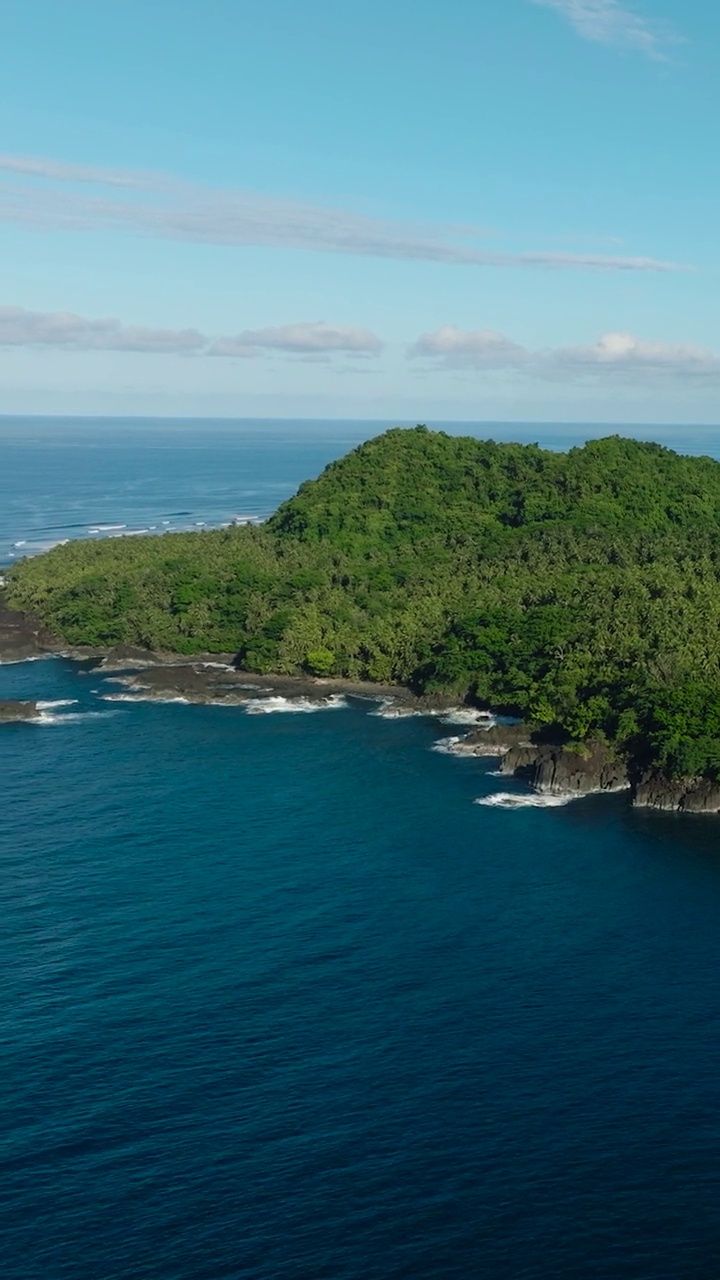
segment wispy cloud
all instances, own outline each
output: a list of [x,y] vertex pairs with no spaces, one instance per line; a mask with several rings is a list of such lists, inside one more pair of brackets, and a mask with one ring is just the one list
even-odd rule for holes
[[247,330],[232,338],[221,338],[212,343],[208,350],[210,356],[250,356],[265,352],[278,352],[302,356],[313,355],[325,355],[340,352],[346,355],[373,356],[380,354],[384,345],[377,336],[367,329],[356,327],[333,326],[322,322],[304,322],[258,330]]
[[409,350],[409,356],[438,361],[448,367],[468,367],[483,369],[518,367],[528,362],[531,357],[529,352],[503,335],[492,331],[464,331],[448,324],[430,333],[422,334]]
[[720,355],[710,349],[692,344],[648,341],[627,333],[613,332],[603,335],[595,344],[533,350],[516,343],[502,334],[490,331],[464,331],[452,326],[445,326],[433,332],[424,334],[408,350],[408,357],[424,361],[426,367],[488,371],[512,370],[536,377],[566,380],[588,378],[664,376],[682,378],[720,379]]
[[597,271],[656,272],[688,270],[684,265],[642,256],[533,250],[518,252],[490,252],[462,242],[473,233],[467,228],[423,227],[256,193],[191,184],[168,176],[118,171],[27,157],[0,156],[0,220],[40,230],[109,231],[197,243],[299,249],[317,252],[431,262],[463,266],[593,270]]
[[132,189],[161,185],[171,180],[163,179],[162,175],[133,171],[116,170],[59,161],[50,158],[10,155],[0,155],[0,170],[20,176],[67,183],[78,183]]
[[32,311],[17,307],[0,306],[0,346],[53,347],[80,350],[109,350],[143,352],[158,354],[196,354],[207,346],[208,339],[195,329],[174,330],[123,325],[119,320],[110,318],[89,320],[68,312],[45,313]]
[[666,60],[671,46],[682,42],[682,38],[666,23],[646,18],[616,0],[530,0],[533,4],[555,11],[568,20],[579,35],[585,39],[617,48],[638,51],[655,60],[662,61]]
[[335,326],[321,322],[299,323],[253,331],[247,330],[236,336],[211,338],[195,329],[175,330],[125,325],[115,318],[87,319],[68,312],[37,312],[18,307],[0,306],[0,346],[46,348],[85,351],[109,350],[153,354],[200,355],[222,357],[256,357],[274,353],[288,356],[378,356],[384,347],[380,339],[367,329],[350,326]]

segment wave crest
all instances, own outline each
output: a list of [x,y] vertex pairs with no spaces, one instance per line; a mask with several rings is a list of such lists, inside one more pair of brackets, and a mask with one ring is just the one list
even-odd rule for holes
[[331,695],[326,698],[315,701],[305,697],[297,698],[288,698],[279,695],[271,697],[251,699],[243,704],[245,712],[250,715],[285,713],[309,713],[326,710],[346,709],[348,705],[343,695]]
[[509,809],[562,807],[581,797],[575,794],[565,793],[554,794],[546,793],[522,793],[501,792],[476,799],[474,803],[483,806]]

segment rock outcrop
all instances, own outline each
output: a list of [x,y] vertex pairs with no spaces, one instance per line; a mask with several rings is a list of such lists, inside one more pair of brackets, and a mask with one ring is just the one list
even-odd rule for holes
[[21,661],[55,651],[60,647],[59,643],[43,625],[40,621],[28,614],[10,609],[0,598],[0,662],[14,662]]
[[720,784],[704,778],[690,779],[676,779],[658,770],[644,775],[636,784],[634,789],[633,804],[640,808],[651,808],[674,812],[705,814],[720,814]]
[[520,723],[516,724],[494,724],[490,728],[473,730],[462,739],[462,745],[465,753],[480,756],[494,757],[503,755],[512,749],[531,744],[531,731],[527,725]]
[[39,714],[38,706],[36,701],[0,700],[0,724],[29,721],[36,719]]
[[487,730],[474,730],[457,744],[456,753],[500,758],[500,773],[526,781],[538,791],[551,794],[576,795],[620,791],[629,788],[630,783],[625,763],[617,758],[606,744],[598,742],[590,743],[580,748],[571,748],[555,742],[546,742],[526,724],[503,725],[499,724]]
[[592,742],[580,749],[548,744],[520,745],[511,749],[503,756],[500,767],[502,773],[525,779],[538,791],[551,794],[578,795],[626,790],[630,785],[626,767],[604,743]]

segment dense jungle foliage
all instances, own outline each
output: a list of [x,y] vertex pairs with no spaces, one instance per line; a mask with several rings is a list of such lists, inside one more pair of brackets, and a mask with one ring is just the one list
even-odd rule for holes
[[237,652],[245,667],[262,672],[296,672],[400,682],[425,691],[446,691],[526,715],[539,724],[558,725],[574,742],[603,734],[639,764],[655,763],[679,774],[720,776],[720,463],[682,456],[657,445],[610,437],[561,454],[527,446],[453,437],[419,428],[393,430],[363,445],[300,489],[264,527],[69,544],[17,566],[10,575],[10,601],[15,607],[33,610],[70,642],[106,646],[124,642],[189,654],[203,650]]

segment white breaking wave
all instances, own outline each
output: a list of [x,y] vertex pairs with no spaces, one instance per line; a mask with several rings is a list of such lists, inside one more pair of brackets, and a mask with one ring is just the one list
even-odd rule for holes
[[36,718],[28,723],[44,726],[51,725],[55,726],[73,724],[96,719],[105,719],[122,713],[118,710],[103,710],[99,711],[73,712],[61,714],[55,714],[51,712],[43,712]]
[[565,793],[554,794],[548,793],[514,793],[500,792],[489,796],[476,799],[474,803],[482,806],[515,809],[530,807],[559,807],[564,806],[581,797],[577,794]]
[[327,710],[334,710],[347,708],[348,704],[342,695],[332,695],[327,698],[315,701],[304,697],[300,698],[286,698],[281,696],[253,699],[249,700],[243,704],[246,713],[251,715],[281,713],[308,713]]
[[[136,690],[149,688],[149,686],[134,682],[134,677],[122,676],[117,677],[104,677],[104,684],[118,684],[127,687],[129,686]],[[96,689],[91,691],[97,694],[101,691]]]
[[176,704],[191,705],[191,699],[180,695],[164,695],[162,696],[152,695],[150,696],[140,696],[134,699],[136,701],[144,701],[153,702],[161,704]]
[[60,700],[44,701],[38,701],[36,704],[39,711],[48,711],[56,708],[77,705],[78,699],[58,699]]
[[386,697],[378,700],[379,704],[375,710],[369,713],[371,716],[387,719],[402,719],[416,717],[425,717],[440,714],[426,709],[419,709],[397,701],[392,697]]
[[[69,539],[55,539],[38,541],[22,540],[14,543],[13,548],[22,551],[22,556],[39,554],[53,549],[58,546],[66,545]],[[15,557],[14,550],[11,554]]]
[[489,712],[475,708],[462,706],[438,709],[413,707],[398,701],[391,697],[380,699],[378,707],[369,714],[386,719],[397,719],[415,717],[431,717],[439,719],[441,724],[454,725],[467,725],[489,729],[497,723],[496,718]]
[[454,755],[470,754],[470,752],[463,753],[461,746],[463,739],[457,736],[451,736],[437,741],[432,745],[431,750],[439,754]]
[[189,705],[191,701],[187,698],[179,695],[174,696],[146,695],[139,693],[135,694],[129,693],[123,694],[119,693],[101,694],[101,700],[112,702],[128,702],[132,703],[149,702],[164,704],[178,703]]
[[5,665],[20,665],[20,664],[47,660],[52,657],[57,656],[53,654],[48,653],[46,654],[33,655],[25,658],[0,660],[0,666]]
[[488,729],[494,726],[497,722],[494,716],[489,712],[469,707],[458,707],[439,713],[442,724],[472,725]]

